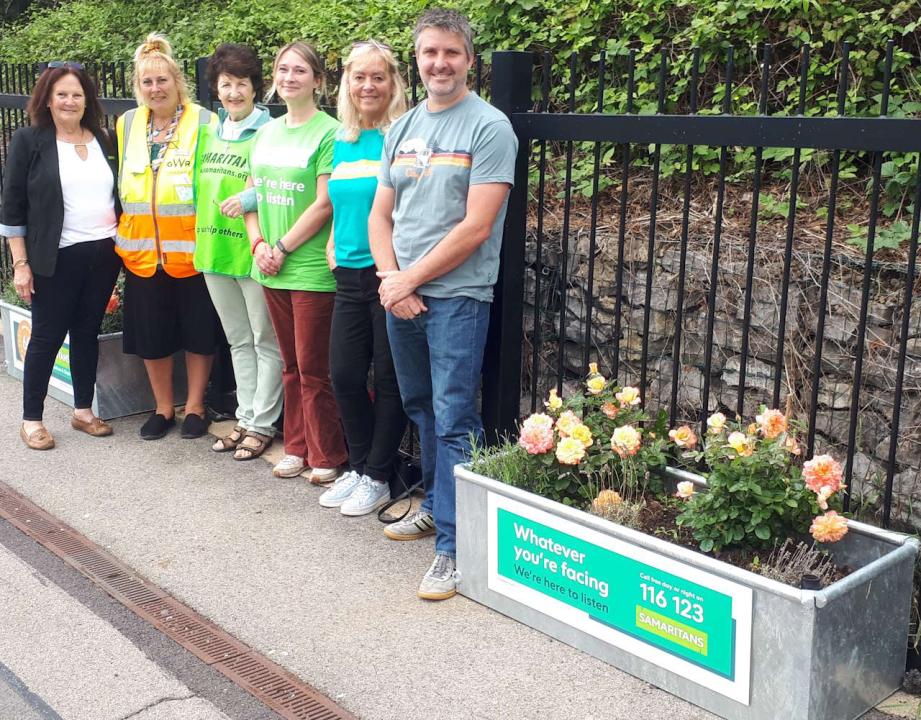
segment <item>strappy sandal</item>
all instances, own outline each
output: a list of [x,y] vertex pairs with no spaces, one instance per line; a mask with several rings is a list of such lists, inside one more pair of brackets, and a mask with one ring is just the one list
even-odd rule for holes
[[252,431],[247,431],[243,439],[237,446],[233,455],[234,460],[244,461],[251,460],[260,457],[272,443],[274,439],[272,436],[266,435]]
[[212,451],[220,453],[235,450],[247,434],[246,428],[236,425],[227,436],[216,439],[212,446]]

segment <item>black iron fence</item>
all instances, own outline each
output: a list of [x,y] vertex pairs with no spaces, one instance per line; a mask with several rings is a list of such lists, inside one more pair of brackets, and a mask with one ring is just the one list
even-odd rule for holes
[[[804,452],[831,451],[846,461],[851,509],[884,525],[911,518],[912,502],[921,495],[921,318],[916,267],[921,183],[921,121],[887,116],[892,62],[891,45],[872,91],[880,96],[878,117],[847,117],[848,47],[838,60],[837,104],[830,108],[808,107],[809,48],[802,48],[795,115],[771,113],[771,47],[762,48],[758,115],[733,116],[733,49],[720,68],[700,68],[699,53],[690,50],[690,80],[680,116],[664,114],[670,56],[663,50],[652,113],[642,114],[633,54],[609,59],[601,52],[595,69],[596,113],[576,113],[577,63],[513,52],[494,53],[491,65],[476,59],[476,90],[489,86],[493,104],[511,116],[521,147],[506,224],[506,233],[484,369],[483,415],[489,429],[513,434],[517,418],[539,407],[550,388],[573,393],[591,361],[606,375],[641,387],[647,408],[666,411],[673,422],[702,423],[716,409],[750,419],[759,405],[784,406],[789,399],[804,425]],[[0,167],[12,132],[27,121],[23,111],[39,66],[0,66]],[[108,121],[133,105],[126,65],[103,63],[87,67],[98,80]],[[887,194],[894,164],[911,174],[895,210]],[[197,100],[212,105],[199,61],[185,64],[187,76],[196,78]],[[606,89],[626,94],[626,113],[605,114]],[[412,59],[406,64],[412,103],[419,98],[418,76]],[[334,96],[342,67],[330,67],[326,106]],[[9,266],[5,248],[0,248],[0,285]],[[562,98],[566,112],[549,112]],[[672,172],[663,172],[663,158],[670,158]]]
[[[549,388],[575,393],[591,361],[607,376],[641,387],[647,408],[667,411],[672,422],[695,422],[703,432],[707,415],[716,410],[751,420],[761,404],[784,408],[789,401],[804,425],[804,453],[831,452],[846,464],[849,509],[882,524],[911,519],[911,505],[921,494],[921,309],[913,299],[919,287],[916,268],[921,185],[921,120],[888,117],[892,63],[891,44],[868,91],[878,96],[877,117],[846,117],[850,51],[846,43],[838,60],[837,104],[829,108],[807,107],[810,48],[801,48],[795,115],[771,115],[771,46],[762,48],[758,115],[733,116],[733,50],[729,48],[722,68],[700,68],[698,52],[692,50],[685,115],[665,115],[669,55],[662,51],[654,114],[636,114],[635,55],[616,58],[617,66],[598,55],[596,113],[575,114],[576,60],[553,68],[549,58],[507,52],[493,56],[493,97],[519,90],[511,116],[523,148],[506,238],[499,314],[503,319],[495,382],[503,397],[493,426],[508,432],[517,417],[541,407]],[[606,83],[617,83],[627,97],[627,113],[603,114]],[[547,112],[552,97],[559,103],[560,89],[554,78],[569,76],[568,112]],[[698,112],[704,92],[723,101],[716,111]],[[661,168],[666,151],[672,159],[678,151],[678,171],[665,178]],[[895,164],[909,177],[894,189],[887,175]],[[524,88],[540,88],[536,112]],[[710,153],[709,176],[700,166]]]

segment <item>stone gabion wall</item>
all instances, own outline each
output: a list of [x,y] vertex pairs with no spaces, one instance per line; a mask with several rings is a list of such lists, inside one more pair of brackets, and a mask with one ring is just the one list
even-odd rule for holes
[[[531,383],[536,372],[538,403],[556,383],[558,356],[562,353],[566,392],[575,392],[583,372],[586,310],[591,296],[592,320],[590,359],[598,362],[602,371],[612,374],[616,303],[617,237],[609,234],[597,235],[593,284],[589,289],[589,237],[581,229],[570,236],[569,261],[563,268],[560,237],[544,237],[539,263],[534,235],[529,238],[526,274],[522,414],[532,409]],[[851,487],[853,507],[871,521],[879,509],[884,487],[891,432],[905,283],[904,265],[874,267],[858,405],[857,438]],[[671,398],[681,245],[672,238],[657,238],[652,268],[647,265],[647,233],[629,233],[625,245],[621,319],[619,382],[639,383],[643,342],[648,343],[646,406],[668,408]],[[855,368],[863,267],[851,254],[836,252],[832,256],[816,418],[816,452],[830,452],[843,461],[847,443]],[[736,412],[740,373],[748,244],[745,237],[723,234],[719,260],[708,413],[720,409],[733,416]],[[794,242],[781,379],[781,407],[790,395],[797,416],[805,423],[809,419],[822,262],[822,253]],[[745,421],[755,416],[759,404],[771,405],[778,340],[784,255],[782,242],[774,236],[758,238],[752,296],[748,363],[744,388]],[[685,286],[677,403],[679,420],[697,420],[702,409],[712,240],[708,237],[690,237],[685,264]],[[921,294],[912,302],[895,470],[893,516],[921,527],[921,515],[913,516],[912,505],[921,499]],[[643,336],[647,275],[652,272],[648,338]],[[565,287],[564,333],[560,343],[561,287]],[[531,355],[538,338],[536,367]],[[540,332],[533,332],[536,312]]]

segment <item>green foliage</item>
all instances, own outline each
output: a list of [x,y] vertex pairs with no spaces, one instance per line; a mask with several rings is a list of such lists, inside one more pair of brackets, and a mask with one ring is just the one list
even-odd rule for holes
[[0,299],[8,304],[25,309],[29,309],[29,304],[22,300],[19,296],[11,279],[10,281],[3,284],[2,288],[0,288]]
[[776,543],[805,534],[819,509],[816,494],[807,488],[794,464],[795,456],[787,442],[794,437],[792,427],[773,437],[765,437],[757,427],[745,428],[737,425],[729,435],[722,431],[708,434],[703,450],[686,453],[686,457],[706,463],[707,492],[692,495],[678,519],[678,524],[690,528],[702,552],[718,551],[728,546],[748,548],[768,548]]
[[[766,111],[771,114],[795,114],[799,98],[799,55],[802,44],[809,43],[813,52],[806,87],[806,116],[837,116],[838,69],[842,43],[851,43],[848,90],[843,104],[846,115],[874,115],[880,112],[886,41],[894,39],[892,87],[887,114],[897,118],[921,113],[921,65],[918,61],[921,4],[913,0],[680,0],[456,0],[477,29],[477,44],[487,62],[492,49],[528,49],[553,55],[550,109],[569,108],[570,58],[575,57],[575,111],[586,112],[598,109],[600,51],[606,51],[607,70],[600,108],[607,113],[624,113],[627,109],[626,65],[630,51],[636,53],[634,112],[648,114],[658,112],[658,78],[664,66],[664,113],[690,112],[692,48],[699,48],[698,113],[722,113],[727,47],[735,47],[731,112],[744,116],[759,113],[762,46],[769,41],[773,49]],[[1,27],[0,62],[25,62],[62,57],[82,61],[125,60],[149,30],[167,31],[179,57],[190,59],[206,55],[222,40],[252,44],[268,62],[277,46],[297,37],[309,39],[334,62],[354,40],[372,36],[389,42],[404,59],[411,50],[411,27],[428,0],[373,0],[359,5],[338,0],[316,0],[309,7],[281,0],[201,0],[191,4],[182,0],[99,2],[74,0],[36,7],[25,18]],[[893,152],[884,156],[881,212],[888,218],[898,218],[912,198],[917,178],[912,156]],[[764,149],[764,183],[789,180],[793,149]],[[576,193],[592,194],[593,159],[582,143],[572,172]],[[730,148],[730,180],[749,183],[754,166],[753,148]],[[662,177],[682,176],[686,168],[686,149],[678,144],[660,147]],[[711,176],[719,171],[719,148],[698,146],[692,152],[691,171]],[[826,180],[832,159],[830,152],[802,150],[799,169]],[[599,188],[602,192],[619,182],[618,149],[603,148]],[[863,154],[842,154],[840,180],[869,177],[868,158]],[[632,167],[651,167],[652,148],[633,148]],[[781,216],[783,200],[761,214]],[[559,163],[560,147],[550,147],[550,160]],[[540,96],[540,77],[534,77],[533,98]]]
[[355,40],[371,36],[384,38],[401,53],[410,49],[412,22],[426,5],[425,0],[370,1],[361,5],[334,0],[314,3],[308,8],[282,0],[201,0],[193,4],[179,0],[166,0],[156,3],[127,0],[99,3],[88,0],[73,0],[51,8],[37,8],[23,20],[0,28],[4,38],[0,51],[0,60],[7,62],[28,62],[62,57],[85,62],[127,60],[145,35],[154,30],[165,32],[173,43],[176,56],[191,59],[209,54],[218,43],[225,41],[244,42],[253,45],[267,61],[279,46],[295,38],[306,38],[334,59]]

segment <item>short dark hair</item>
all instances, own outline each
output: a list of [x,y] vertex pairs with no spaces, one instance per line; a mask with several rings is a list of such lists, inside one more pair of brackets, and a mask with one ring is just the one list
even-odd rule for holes
[[262,97],[264,86],[262,65],[255,51],[250,46],[232,43],[223,43],[216,48],[208,62],[207,71],[207,78],[212,89],[216,92],[217,88],[217,81],[220,74],[226,74],[241,78],[248,78],[252,84],[256,98]]
[[418,52],[419,37],[424,30],[431,28],[460,35],[464,43],[469,58],[474,58],[473,33],[469,21],[466,16],[455,10],[436,7],[425,10],[416,22],[413,32],[413,39],[415,48]]
[[101,105],[99,101],[95,83],[84,70],[71,64],[58,67],[49,67],[41,74],[34,87],[26,109],[32,125],[40,127],[49,127],[53,125],[53,119],[49,108],[49,104],[54,86],[60,79],[69,74],[75,76],[81,84],[85,98],[85,111],[80,123],[82,127],[96,134],[100,132],[103,114]]

